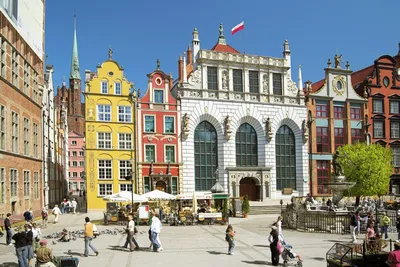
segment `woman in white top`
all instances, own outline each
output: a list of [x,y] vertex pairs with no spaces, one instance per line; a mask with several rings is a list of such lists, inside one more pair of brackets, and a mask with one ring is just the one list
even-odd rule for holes
[[38,228],[36,223],[33,223],[32,226],[32,230],[31,230],[33,235],[33,239],[32,244],[33,251],[40,247],[39,243],[41,235],[41,231],[39,227]]
[[284,241],[284,239],[282,231],[282,223],[283,217],[281,216],[279,216],[277,220],[276,225],[278,233],[278,234],[280,241]]
[[122,247],[126,248],[128,247],[128,243],[129,244],[131,252],[139,249],[139,246],[136,241],[134,237],[135,225],[132,214],[131,216],[130,214],[128,217],[129,222],[126,229],[127,234],[127,238],[124,246]]

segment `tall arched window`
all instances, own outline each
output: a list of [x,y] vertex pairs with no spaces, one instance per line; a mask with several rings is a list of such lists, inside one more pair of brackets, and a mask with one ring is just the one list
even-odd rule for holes
[[296,189],[296,160],[295,137],[293,132],[288,126],[284,125],[279,128],[276,134],[276,172],[277,190],[281,190],[284,188],[289,188]]
[[203,121],[196,127],[194,135],[194,139],[195,171],[195,191],[203,191],[210,190],[215,183],[216,179],[214,174],[218,166],[218,152],[217,133],[213,125],[207,121]]
[[258,157],[257,136],[256,132],[250,124],[244,123],[238,128],[236,135],[236,166],[258,166]]

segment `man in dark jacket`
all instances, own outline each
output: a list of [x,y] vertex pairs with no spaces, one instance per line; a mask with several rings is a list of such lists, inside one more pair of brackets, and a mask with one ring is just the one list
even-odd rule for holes
[[27,234],[24,230],[13,235],[12,239],[15,241],[16,255],[17,255],[19,267],[29,267],[28,263],[28,259]]
[[12,237],[11,223],[10,219],[11,215],[10,213],[7,213],[6,219],[4,219],[4,227],[6,231],[6,244],[7,246],[11,245]]
[[358,210],[356,213],[352,212],[351,213],[350,228],[350,232],[353,244],[357,242],[356,237],[357,222]]

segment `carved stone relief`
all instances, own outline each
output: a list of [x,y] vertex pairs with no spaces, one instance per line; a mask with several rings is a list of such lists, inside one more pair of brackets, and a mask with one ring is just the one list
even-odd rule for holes
[[199,65],[198,65],[196,69],[191,75],[189,78],[188,83],[193,87],[197,89],[200,89],[201,87],[201,69]]
[[89,161],[90,177],[90,189],[93,193],[95,189],[94,178],[94,154],[95,153],[91,152],[89,154]]
[[227,70],[223,70],[222,73],[222,89],[224,90],[228,90],[229,86],[229,77],[228,72]]
[[269,91],[269,76],[268,74],[264,74],[263,77],[263,91],[264,93],[268,93]]
[[297,95],[298,89],[295,82],[293,82],[288,76],[287,81],[287,86],[289,91],[294,94]]
[[184,127],[183,132],[184,136],[186,139],[189,135],[189,124],[190,118],[188,114],[186,112],[183,118],[183,123],[184,121],[183,126],[184,126],[183,129]]
[[231,136],[231,130],[230,126],[231,120],[229,116],[230,115],[226,116],[225,121],[224,119],[225,131],[225,136],[227,141],[229,141]]

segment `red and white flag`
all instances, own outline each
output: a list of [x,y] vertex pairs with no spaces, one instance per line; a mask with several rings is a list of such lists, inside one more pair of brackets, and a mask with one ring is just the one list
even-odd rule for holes
[[244,21],[243,21],[237,25],[236,26],[232,28],[232,31],[231,29],[232,35],[233,35],[238,32],[244,29]]

